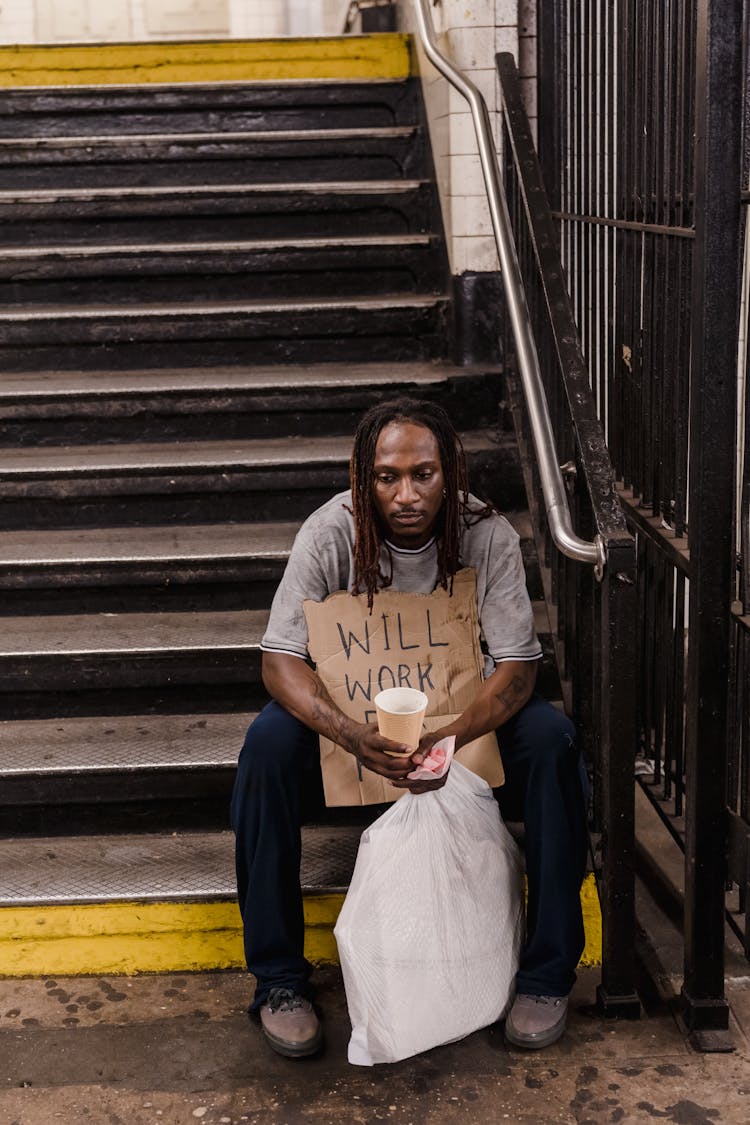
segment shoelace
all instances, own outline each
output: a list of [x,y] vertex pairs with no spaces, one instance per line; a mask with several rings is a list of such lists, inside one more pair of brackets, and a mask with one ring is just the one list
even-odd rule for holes
[[302,996],[289,989],[279,988],[275,988],[270,991],[267,1001],[268,1006],[271,1012],[284,1011],[292,1011],[305,1006],[306,1002]]
[[534,996],[530,998],[533,999],[536,1004],[541,1004],[545,1006],[551,1006],[555,1007],[558,1006],[563,998],[559,997],[538,996]]

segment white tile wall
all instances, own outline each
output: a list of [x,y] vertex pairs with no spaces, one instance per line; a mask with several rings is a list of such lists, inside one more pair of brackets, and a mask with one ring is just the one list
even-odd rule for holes
[[[453,272],[497,269],[498,265],[485,189],[478,158],[475,134],[467,104],[460,94],[443,79],[419,51],[420,67],[424,79],[428,114]],[[498,110],[500,102],[494,59],[496,52],[509,51],[516,57],[522,75],[527,109],[536,118],[535,88],[536,60],[536,0],[440,0],[431,9],[440,48],[468,76],[487,102],[497,148],[501,140]],[[407,30],[415,30],[411,0],[399,0],[400,25]]]
[[[130,38],[135,41],[189,36],[192,32],[213,37],[228,34],[235,38],[252,38],[285,35],[328,35],[341,33],[349,0],[169,0],[128,0],[130,11]],[[19,44],[36,42],[40,40],[36,9],[39,2],[57,3],[61,0],[0,0],[0,44]],[[96,23],[96,19],[85,20],[86,5],[95,10],[102,0],[79,0],[71,9],[80,9],[74,18],[76,26],[72,37],[79,41],[96,37],[95,28],[88,35],[79,28]],[[159,8],[169,12],[169,22],[165,24],[163,13],[156,12]]]
[[36,36],[34,4],[27,0],[3,0],[0,4],[0,43],[6,44],[27,43],[35,41]]
[[248,38],[269,37],[286,34],[287,16],[286,5],[280,0],[231,0],[231,35],[237,38]]

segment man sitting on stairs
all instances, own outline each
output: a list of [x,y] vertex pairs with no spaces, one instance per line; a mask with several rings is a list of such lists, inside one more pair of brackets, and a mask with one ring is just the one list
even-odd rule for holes
[[[518,535],[496,510],[468,495],[464,449],[445,411],[432,403],[401,399],[369,409],[357,428],[351,462],[351,491],[336,496],[310,516],[298,534],[275,598],[263,644],[263,681],[272,698],[249,729],[239,761],[232,805],[239,901],[243,919],[247,965],[257,982],[251,1013],[258,1015],[270,1047],[291,1058],[313,1054],[322,1044],[322,1030],[313,1006],[312,967],[303,954],[304,927],[300,872],[300,828],[315,802],[323,803],[318,736],[326,736],[394,786],[420,793],[442,786],[446,780],[409,782],[407,775],[440,737],[456,735],[456,749],[487,732],[497,732],[506,779],[497,796],[505,818],[524,821],[528,897],[526,938],[516,979],[516,996],[504,1030],[510,1043],[539,1049],[556,1041],[565,1030],[568,997],[585,941],[579,892],[586,867],[587,835],[584,787],[572,722],[534,692],[540,650],[525,582]],[[377,725],[354,722],[335,705],[309,660],[303,600],[321,601],[338,590],[367,593],[370,601],[379,587],[423,593],[450,586],[451,576],[464,566],[477,570],[478,613],[488,669],[471,705],[450,724],[425,736],[411,758],[393,758],[385,752],[408,750],[380,736]]]

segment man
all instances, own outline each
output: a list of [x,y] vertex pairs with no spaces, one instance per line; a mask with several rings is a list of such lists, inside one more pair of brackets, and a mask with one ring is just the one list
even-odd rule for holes
[[[579,893],[585,867],[587,838],[584,796],[572,723],[533,692],[541,650],[534,629],[517,535],[501,515],[469,495],[463,448],[444,410],[433,404],[402,399],[371,408],[357,426],[350,468],[351,492],[340,494],[312,514],[300,530],[274,601],[263,645],[263,681],[272,699],[250,728],[240,758],[232,805],[239,898],[244,924],[246,960],[258,983],[251,1012],[258,1014],[268,1043],[280,1053],[293,1058],[315,1053],[322,1041],[322,1031],[312,1004],[311,967],[303,955],[304,927],[300,881],[300,826],[313,803],[322,801],[318,736],[325,735],[395,787],[421,794],[444,784],[446,780],[410,782],[406,775],[423,760],[436,739],[455,734],[456,749],[488,732],[496,730],[507,780],[498,797],[505,817],[524,821],[528,888],[527,935],[516,983],[516,999],[506,1024],[506,1036],[513,1044],[535,1048],[553,1043],[564,1032],[568,997],[584,942]],[[334,704],[308,658],[303,600],[321,601],[338,590],[366,594],[370,608],[380,587],[427,594],[440,586],[450,591],[452,576],[463,567],[473,567],[477,577],[477,597],[486,675],[471,705],[451,723],[424,737],[410,758],[395,758],[386,753],[408,750],[380,736],[376,724],[355,723]]]

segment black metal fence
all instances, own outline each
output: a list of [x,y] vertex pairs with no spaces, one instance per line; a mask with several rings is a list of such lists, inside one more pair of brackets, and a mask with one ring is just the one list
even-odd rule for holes
[[544,580],[547,605],[552,615],[558,663],[568,696],[565,704],[575,716],[585,755],[592,765],[596,786],[594,805],[602,852],[598,865],[603,924],[603,959],[599,1003],[606,1014],[636,1016],[640,1009],[634,985],[634,856],[633,747],[635,740],[634,683],[636,560],[634,539],[629,532],[616,491],[614,475],[565,288],[556,237],[521,96],[514,60],[510,54],[497,56],[504,103],[504,179],[514,239],[558,451],[569,488],[574,526],[578,534],[590,539],[600,535],[607,555],[603,575],[595,576],[592,568],[570,562],[555,548],[549,535],[527,415],[514,369],[513,343],[509,332],[505,344],[509,390]]
[[[619,494],[638,545],[636,723],[644,789],[685,850],[685,972],[682,992],[685,1019],[703,1047],[718,1043],[729,1017],[723,989],[726,917],[749,946],[750,730],[749,674],[750,478],[747,452],[738,483],[735,457],[749,426],[737,358],[744,219],[748,167],[747,78],[743,78],[743,0],[547,0],[538,6],[539,60],[539,146],[568,285],[592,388],[619,479]],[[726,899],[727,878],[735,884]]]

